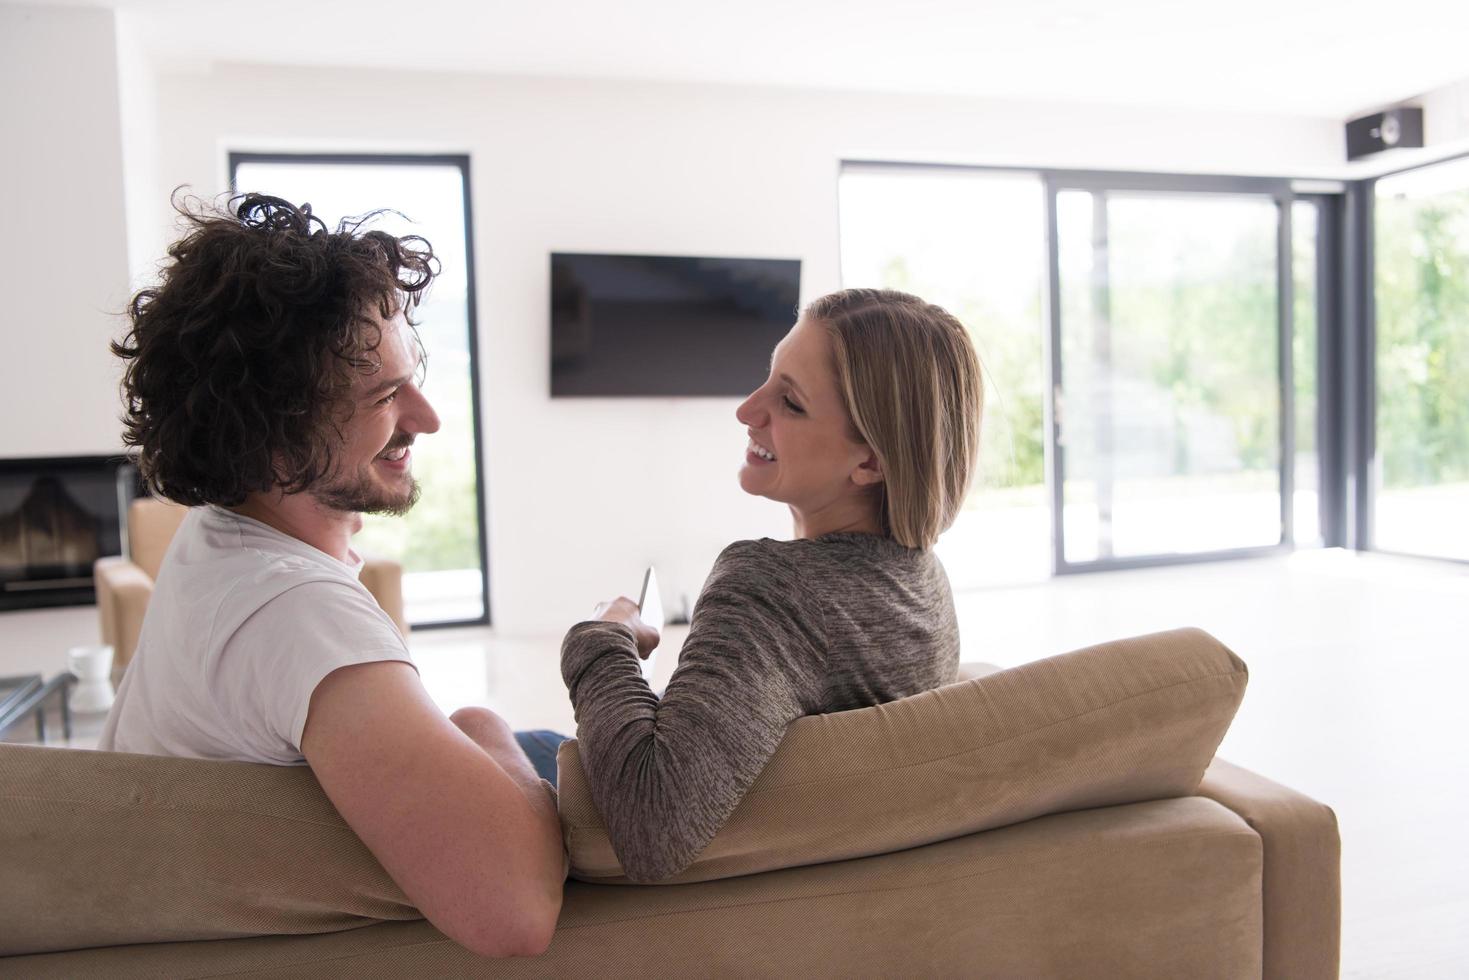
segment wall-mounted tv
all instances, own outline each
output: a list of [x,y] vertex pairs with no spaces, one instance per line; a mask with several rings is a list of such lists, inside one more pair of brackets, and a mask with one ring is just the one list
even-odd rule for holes
[[744,396],[758,387],[767,377],[771,351],[796,320],[799,300],[800,260],[554,253],[551,257],[551,392],[553,397],[639,396]]

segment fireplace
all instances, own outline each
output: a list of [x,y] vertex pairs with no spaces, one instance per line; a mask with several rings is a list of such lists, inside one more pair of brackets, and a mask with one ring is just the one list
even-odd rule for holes
[[89,604],[95,601],[91,566],[100,557],[124,553],[126,508],[139,491],[136,469],[121,457],[63,457],[59,458],[0,460],[0,610]]

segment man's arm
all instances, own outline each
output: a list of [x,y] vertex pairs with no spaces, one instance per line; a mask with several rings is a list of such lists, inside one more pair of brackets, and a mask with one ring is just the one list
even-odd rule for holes
[[554,798],[516,740],[513,730],[499,715],[484,707],[472,706],[459,709],[450,716],[450,721],[462,732],[495,760],[526,796],[527,801],[537,812],[556,824],[559,833],[559,819]]
[[549,946],[559,913],[565,867],[559,823],[550,798],[499,717],[481,709],[465,716],[473,738],[445,717],[428,696],[411,666],[399,660],[339,668],[320,682],[312,696],[301,749],[323,789],[350,826],[429,921],[455,941],[481,956],[536,955]]

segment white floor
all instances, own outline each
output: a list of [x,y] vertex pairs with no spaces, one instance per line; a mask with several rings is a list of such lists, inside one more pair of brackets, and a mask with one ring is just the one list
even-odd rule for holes
[[[1469,679],[1469,566],[1318,550],[1281,558],[1065,577],[1041,584],[962,593],[957,597],[965,658],[1011,666],[1115,637],[1188,625],[1206,628],[1242,656],[1251,668],[1250,690],[1220,754],[1332,805],[1339,818],[1343,840],[1343,977],[1463,977],[1469,970],[1469,860],[1462,845],[1463,828],[1469,827],[1469,713],[1464,707]],[[492,706],[517,728],[544,727],[570,732],[574,725],[556,665],[559,637],[505,637],[485,628],[416,632],[411,643],[429,691],[446,710],[474,701]],[[96,642],[95,612],[91,608],[0,614],[0,675],[62,670],[68,646]],[[669,631],[657,673],[666,680],[682,631]],[[90,745],[99,722],[79,719],[75,744]],[[35,737],[24,726],[7,738]]]

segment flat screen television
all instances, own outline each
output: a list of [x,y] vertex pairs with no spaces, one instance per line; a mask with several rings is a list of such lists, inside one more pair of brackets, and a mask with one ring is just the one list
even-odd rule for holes
[[746,396],[766,379],[772,350],[793,324],[798,313],[800,260],[783,260],[565,253],[551,254],[551,392],[553,397],[641,396]]

